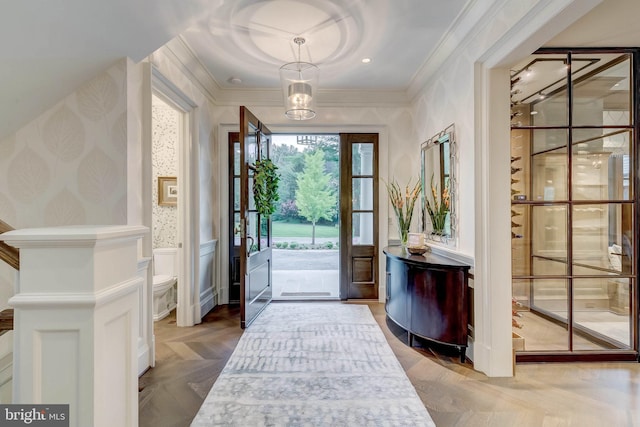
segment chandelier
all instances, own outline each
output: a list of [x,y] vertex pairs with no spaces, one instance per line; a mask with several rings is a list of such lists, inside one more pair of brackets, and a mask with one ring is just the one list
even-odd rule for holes
[[298,45],[298,61],[285,64],[280,68],[280,77],[284,95],[285,107],[285,114],[287,118],[295,120],[305,120],[314,118],[316,116],[315,101],[318,79],[318,67],[311,63],[301,61],[301,45],[305,43],[305,39],[301,37],[297,37],[292,40]]

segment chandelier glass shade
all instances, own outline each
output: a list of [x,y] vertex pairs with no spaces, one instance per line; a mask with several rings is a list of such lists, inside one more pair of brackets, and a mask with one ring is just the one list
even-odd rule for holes
[[316,93],[318,82],[318,67],[311,63],[300,61],[300,47],[305,41],[303,38],[297,37],[293,40],[298,46],[298,61],[285,64],[280,68],[280,78],[284,95],[285,109],[285,114],[289,119],[298,120],[306,120],[316,117]]

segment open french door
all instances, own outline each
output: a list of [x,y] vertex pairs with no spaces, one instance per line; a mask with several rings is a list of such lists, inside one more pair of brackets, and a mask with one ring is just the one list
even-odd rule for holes
[[238,228],[240,235],[240,296],[241,328],[247,328],[257,316],[272,301],[272,255],[271,222],[269,217],[264,217],[258,214],[253,197],[253,179],[256,161],[270,157],[271,133],[246,107],[240,106],[240,136],[239,140],[240,156],[240,215]]

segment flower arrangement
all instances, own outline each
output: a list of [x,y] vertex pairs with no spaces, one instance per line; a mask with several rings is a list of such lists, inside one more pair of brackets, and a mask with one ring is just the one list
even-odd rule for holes
[[434,234],[445,235],[445,225],[447,216],[450,210],[450,195],[448,186],[445,186],[440,195],[437,187],[434,183],[434,176],[432,173],[430,184],[431,189],[432,201],[426,198],[426,209],[431,221]]
[[416,182],[412,189],[410,189],[411,179],[406,186],[403,193],[398,183],[394,180],[391,184],[385,183],[387,188],[391,204],[396,215],[398,225],[398,229],[402,245],[406,245],[413,214],[415,204],[417,199],[420,194],[422,187],[420,180]]

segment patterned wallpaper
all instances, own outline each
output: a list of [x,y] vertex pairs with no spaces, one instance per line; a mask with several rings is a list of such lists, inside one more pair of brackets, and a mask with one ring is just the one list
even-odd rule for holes
[[[15,228],[92,224],[125,224],[127,217],[127,98],[126,94],[127,62],[123,59],[96,78],[86,83],[28,124],[0,142],[0,218]],[[9,297],[13,295],[14,271],[4,263],[0,263],[0,307],[4,307]]]
[[117,65],[88,83],[44,113],[39,117],[0,143],[0,217],[16,228],[28,227],[85,224],[121,224],[126,222],[126,157],[127,131],[125,86],[126,70],[124,61],[120,61]]
[[177,206],[158,206],[158,176],[177,176],[179,139],[178,138],[180,113],[158,97],[153,96],[152,105],[152,163],[153,185],[153,204],[152,208],[153,230],[153,248],[177,247]]
[[220,214],[220,209],[218,197],[218,187],[221,173],[226,173],[217,168],[218,161],[217,156],[218,151],[216,138],[214,130],[213,112],[214,108],[210,101],[200,88],[189,79],[180,68],[176,66],[170,55],[165,52],[165,48],[161,48],[150,57],[150,61],[170,82],[178,87],[197,107],[194,112],[194,119],[197,124],[197,148],[200,162],[198,166],[200,193],[200,242],[206,242],[218,237],[220,233],[216,227],[218,223],[217,219]]

